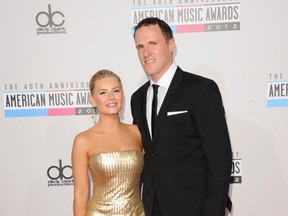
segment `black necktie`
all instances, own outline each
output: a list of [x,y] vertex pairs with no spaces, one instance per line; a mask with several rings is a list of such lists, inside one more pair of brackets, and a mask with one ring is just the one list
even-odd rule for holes
[[157,96],[159,85],[154,84],[152,85],[153,89],[153,97],[152,104],[151,121],[151,126],[152,140],[154,137],[154,131],[156,126],[157,114],[157,102],[158,104]]

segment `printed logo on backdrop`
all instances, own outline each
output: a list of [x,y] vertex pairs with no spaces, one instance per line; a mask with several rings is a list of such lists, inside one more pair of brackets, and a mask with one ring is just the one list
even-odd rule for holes
[[242,161],[240,157],[239,152],[233,152],[232,165],[231,175],[231,179],[230,183],[242,183],[242,167],[241,163]]
[[288,107],[288,82],[287,73],[286,76],[282,73],[276,73],[272,74],[269,74],[269,79],[267,83],[267,107],[269,108],[282,107]]
[[72,172],[72,167],[69,165],[63,165],[61,159],[59,159],[59,163],[55,165],[50,166],[47,170],[47,175],[50,180],[48,182],[48,187],[55,186],[69,186],[74,184]]
[[201,32],[224,31],[229,31],[240,30],[240,0],[132,0],[131,16],[132,26],[132,32],[135,25],[136,25],[143,19],[149,17],[157,17],[167,22],[170,26],[174,33],[186,33]]
[[92,105],[89,101],[89,82],[56,82],[54,83],[39,83],[19,84],[15,83],[11,84],[4,84],[3,98],[4,102],[4,115],[6,118],[13,117],[27,117],[48,116],[46,117],[55,116],[80,115],[92,115],[93,111]]
[[67,33],[66,28],[64,25],[65,21],[65,17],[64,13],[60,11],[55,9],[49,4],[47,8],[42,10],[37,13],[35,18],[36,20],[36,25],[37,23],[38,27],[36,30],[36,34],[38,35],[57,34],[65,34]]

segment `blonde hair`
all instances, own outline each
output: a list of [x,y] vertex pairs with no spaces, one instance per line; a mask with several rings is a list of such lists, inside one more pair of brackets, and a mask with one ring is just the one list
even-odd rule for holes
[[117,79],[120,84],[120,85],[122,89],[122,85],[120,77],[118,75],[111,71],[106,69],[102,69],[98,71],[91,77],[89,85],[90,90],[90,94],[93,95],[93,92],[95,88],[95,85],[96,81],[107,77],[115,77]]

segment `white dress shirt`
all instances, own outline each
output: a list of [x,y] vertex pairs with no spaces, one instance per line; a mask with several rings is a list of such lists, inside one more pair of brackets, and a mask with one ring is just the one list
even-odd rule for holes
[[148,125],[150,132],[151,135],[151,118],[153,94],[153,89],[152,85],[155,84],[159,85],[157,99],[158,99],[157,110],[157,114],[158,114],[163,102],[169,87],[177,68],[177,64],[173,63],[172,64],[166,73],[159,79],[157,83],[155,83],[150,79],[150,85],[147,92],[146,114]]

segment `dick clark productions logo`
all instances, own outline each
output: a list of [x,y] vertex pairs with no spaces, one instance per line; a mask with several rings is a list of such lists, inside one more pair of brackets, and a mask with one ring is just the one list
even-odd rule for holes
[[37,35],[46,34],[65,34],[66,32],[66,28],[63,26],[65,22],[65,18],[64,14],[60,11],[53,11],[50,4],[48,6],[48,11],[40,11],[36,16],[36,22],[39,27],[38,29],[37,27]]
[[49,167],[47,171],[47,175],[50,179],[48,182],[48,187],[53,186],[62,186],[73,185],[73,182],[72,167],[69,165],[62,166],[62,161],[60,158],[59,163],[59,165],[58,166],[54,165]]

